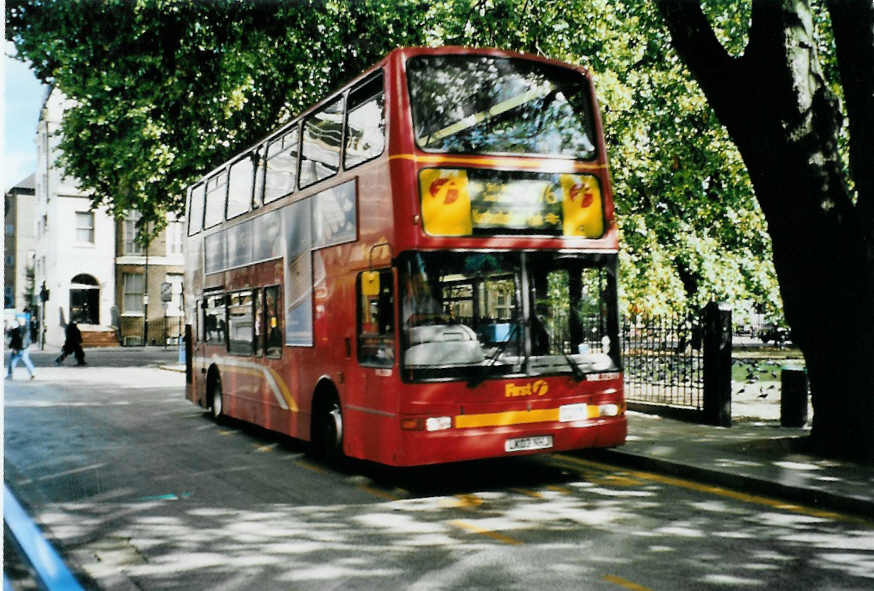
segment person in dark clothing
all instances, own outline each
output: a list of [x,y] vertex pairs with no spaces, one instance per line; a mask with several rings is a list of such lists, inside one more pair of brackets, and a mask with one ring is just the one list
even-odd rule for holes
[[55,361],[59,366],[69,354],[74,354],[77,361],[77,365],[86,365],[85,358],[85,354],[82,348],[82,338],[81,333],[76,323],[71,321],[66,328],[64,346],[63,344],[61,355],[58,356]]
[[6,376],[7,379],[12,379],[14,370],[20,360],[23,362],[30,375],[30,380],[35,378],[34,367],[29,355],[29,347],[31,343],[27,329],[22,320],[22,325],[17,327],[12,328],[9,332],[10,341],[9,346],[11,352]]

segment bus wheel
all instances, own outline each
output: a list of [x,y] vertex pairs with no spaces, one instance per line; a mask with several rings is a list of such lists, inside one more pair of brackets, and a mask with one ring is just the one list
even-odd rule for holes
[[222,387],[220,375],[216,371],[214,378],[211,382],[209,400],[210,413],[214,420],[218,421],[223,415],[223,404]]
[[316,408],[313,419],[313,429],[311,447],[312,452],[315,457],[329,461],[339,460],[343,454],[343,424],[341,407],[337,398],[333,395],[322,399]]

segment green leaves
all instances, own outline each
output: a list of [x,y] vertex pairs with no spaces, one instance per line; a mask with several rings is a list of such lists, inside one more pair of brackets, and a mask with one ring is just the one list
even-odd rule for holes
[[[94,195],[94,204],[108,204],[117,215],[136,207],[157,231],[167,211],[182,212],[185,186],[365,69],[397,45],[441,45],[494,46],[538,54],[585,66],[593,72],[604,120],[622,240],[622,297],[626,307],[644,313],[698,306],[711,299],[760,302],[776,315],[779,310],[767,231],[736,149],[670,46],[668,35],[654,7],[636,0],[308,0],[273,2],[159,0],[82,2],[65,0],[11,0],[6,4],[7,33],[41,79],[54,84],[77,103],[64,117],[61,164]],[[707,11],[733,54],[743,49],[750,10],[713,1]]]

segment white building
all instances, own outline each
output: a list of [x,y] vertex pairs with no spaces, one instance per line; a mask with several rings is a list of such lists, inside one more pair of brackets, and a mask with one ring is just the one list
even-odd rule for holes
[[56,135],[65,107],[70,103],[59,90],[52,88],[41,111],[36,135],[37,151],[37,166],[35,184],[36,208],[36,240],[34,268],[37,294],[44,286],[49,296],[42,310],[45,343],[55,346],[63,345],[66,324],[71,320],[76,321],[83,333],[116,332],[112,327],[112,308],[115,302],[115,220],[103,210],[92,211],[89,197],[78,188],[76,180],[66,177],[56,165],[60,138]]

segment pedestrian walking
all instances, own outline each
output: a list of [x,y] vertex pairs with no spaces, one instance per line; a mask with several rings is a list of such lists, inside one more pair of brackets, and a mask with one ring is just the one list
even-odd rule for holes
[[19,326],[13,327],[10,331],[10,340],[9,347],[11,352],[6,377],[8,379],[13,379],[13,372],[19,361],[23,362],[30,375],[31,380],[35,378],[34,366],[29,355],[29,348],[31,341],[29,332],[22,319]]
[[73,354],[77,361],[77,365],[81,366],[86,365],[85,358],[85,354],[82,348],[82,338],[81,333],[75,322],[71,321],[66,327],[65,336],[65,341],[62,347],[62,352],[55,360],[56,365],[60,365],[68,355]]

